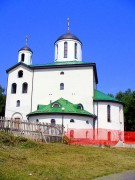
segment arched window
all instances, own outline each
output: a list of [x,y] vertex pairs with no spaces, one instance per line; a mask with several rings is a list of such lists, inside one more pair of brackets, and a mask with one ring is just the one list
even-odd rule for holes
[[23,83],[22,88],[22,93],[27,93],[28,89],[28,85],[25,81],[25,83]]
[[56,123],[55,120],[56,119],[51,119],[51,124],[55,125],[54,124]]
[[57,103],[53,103],[55,104],[52,104],[52,107],[57,108],[61,106]]
[[21,61],[24,62],[25,56],[25,54],[22,54],[21,57]]
[[36,123],[39,123],[39,119],[36,119]]
[[18,78],[24,77],[23,76],[23,71],[21,69],[18,73]]
[[64,58],[67,58],[68,44],[67,42],[64,42]]
[[110,116],[112,115],[110,114],[111,112],[110,113],[111,109],[110,105],[107,105],[107,121],[110,122],[111,122]]
[[83,105],[82,104],[78,104],[77,109],[83,110]]
[[11,92],[12,94],[16,94],[17,86],[16,82],[15,84],[14,82],[11,86]]
[[64,83],[61,83],[60,86],[60,90],[64,90]]
[[16,103],[16,107],[20,107],[20,100],[17,100]]
[[71,119],[70,122],[73,123],[75,122],[74,119]]
[[75,43],[74,46],[74,58],[77,59],[77,43]]
[[56,51],[57,55],[56,53],[56,59],[58,59],[58,43],[56,46]]
[[63,70],[61,73],[60,71],[60,75],[64,75],[64,74]]
[[86,124],[89,124],[89,122],[90,121],[86,120]]

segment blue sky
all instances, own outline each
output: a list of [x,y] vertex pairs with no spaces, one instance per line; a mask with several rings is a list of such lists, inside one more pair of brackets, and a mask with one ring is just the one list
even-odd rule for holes
[[39,0],[41,1],[33,0],[0,0],[0,74],[0,84],[6,89],[7,77],[5,70],[16,64],[18,59],[18,50],[25,45],[25,36],[29,35],[29,46],[33,51],[33,64],[42,64],[54,61],[54,42],[58,37],[66,32],[67,26],[66,18],[70,16],[70,27],[71,33],[75,34],[83,43],[83,61],[88,62],[95,62],[97,66],[98,78],[99,80],[98,89],[106,93],[110,93],[115,94],[120,91],[125,91],[128,87],[135,91],[135,16],[135,0]]

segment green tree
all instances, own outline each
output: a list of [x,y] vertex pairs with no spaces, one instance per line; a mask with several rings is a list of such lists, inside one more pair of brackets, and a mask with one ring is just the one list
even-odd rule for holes
[[121,91],[116,94],[116,98],[123,102],[124,104],[124,121],[125,131],[135,131],[135,91],[131,91],[131,89],[127,89],[125,92],[121,92]]
[[1,85],[0,86],[0,116],[4,116],[5,114],[5,107],[6,97],[4,93],[5,90],[3,89]]

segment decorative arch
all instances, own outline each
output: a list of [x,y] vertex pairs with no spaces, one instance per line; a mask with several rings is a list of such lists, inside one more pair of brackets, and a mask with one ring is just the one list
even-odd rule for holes
[[17,112],[16,112],[14,113],[13,113],[11,118],[13,119],[17,118],[21,118],[19,119],[23,120],[23,117],[21,113]]

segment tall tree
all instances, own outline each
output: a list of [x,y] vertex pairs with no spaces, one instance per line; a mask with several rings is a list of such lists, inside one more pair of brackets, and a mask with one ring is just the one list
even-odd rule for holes
[[5,114],[5,107],[6,97],[4,93],[5,90],[3,89],[1,85],[0,86],[0,116],[4,116]]
[[116,94],[116,98],[123,102],[124,104],[124,121],[125,131],[135,131],[135,91],[131,91],[131,89],[127,89],[125,92],[121,92],[121,91]]

